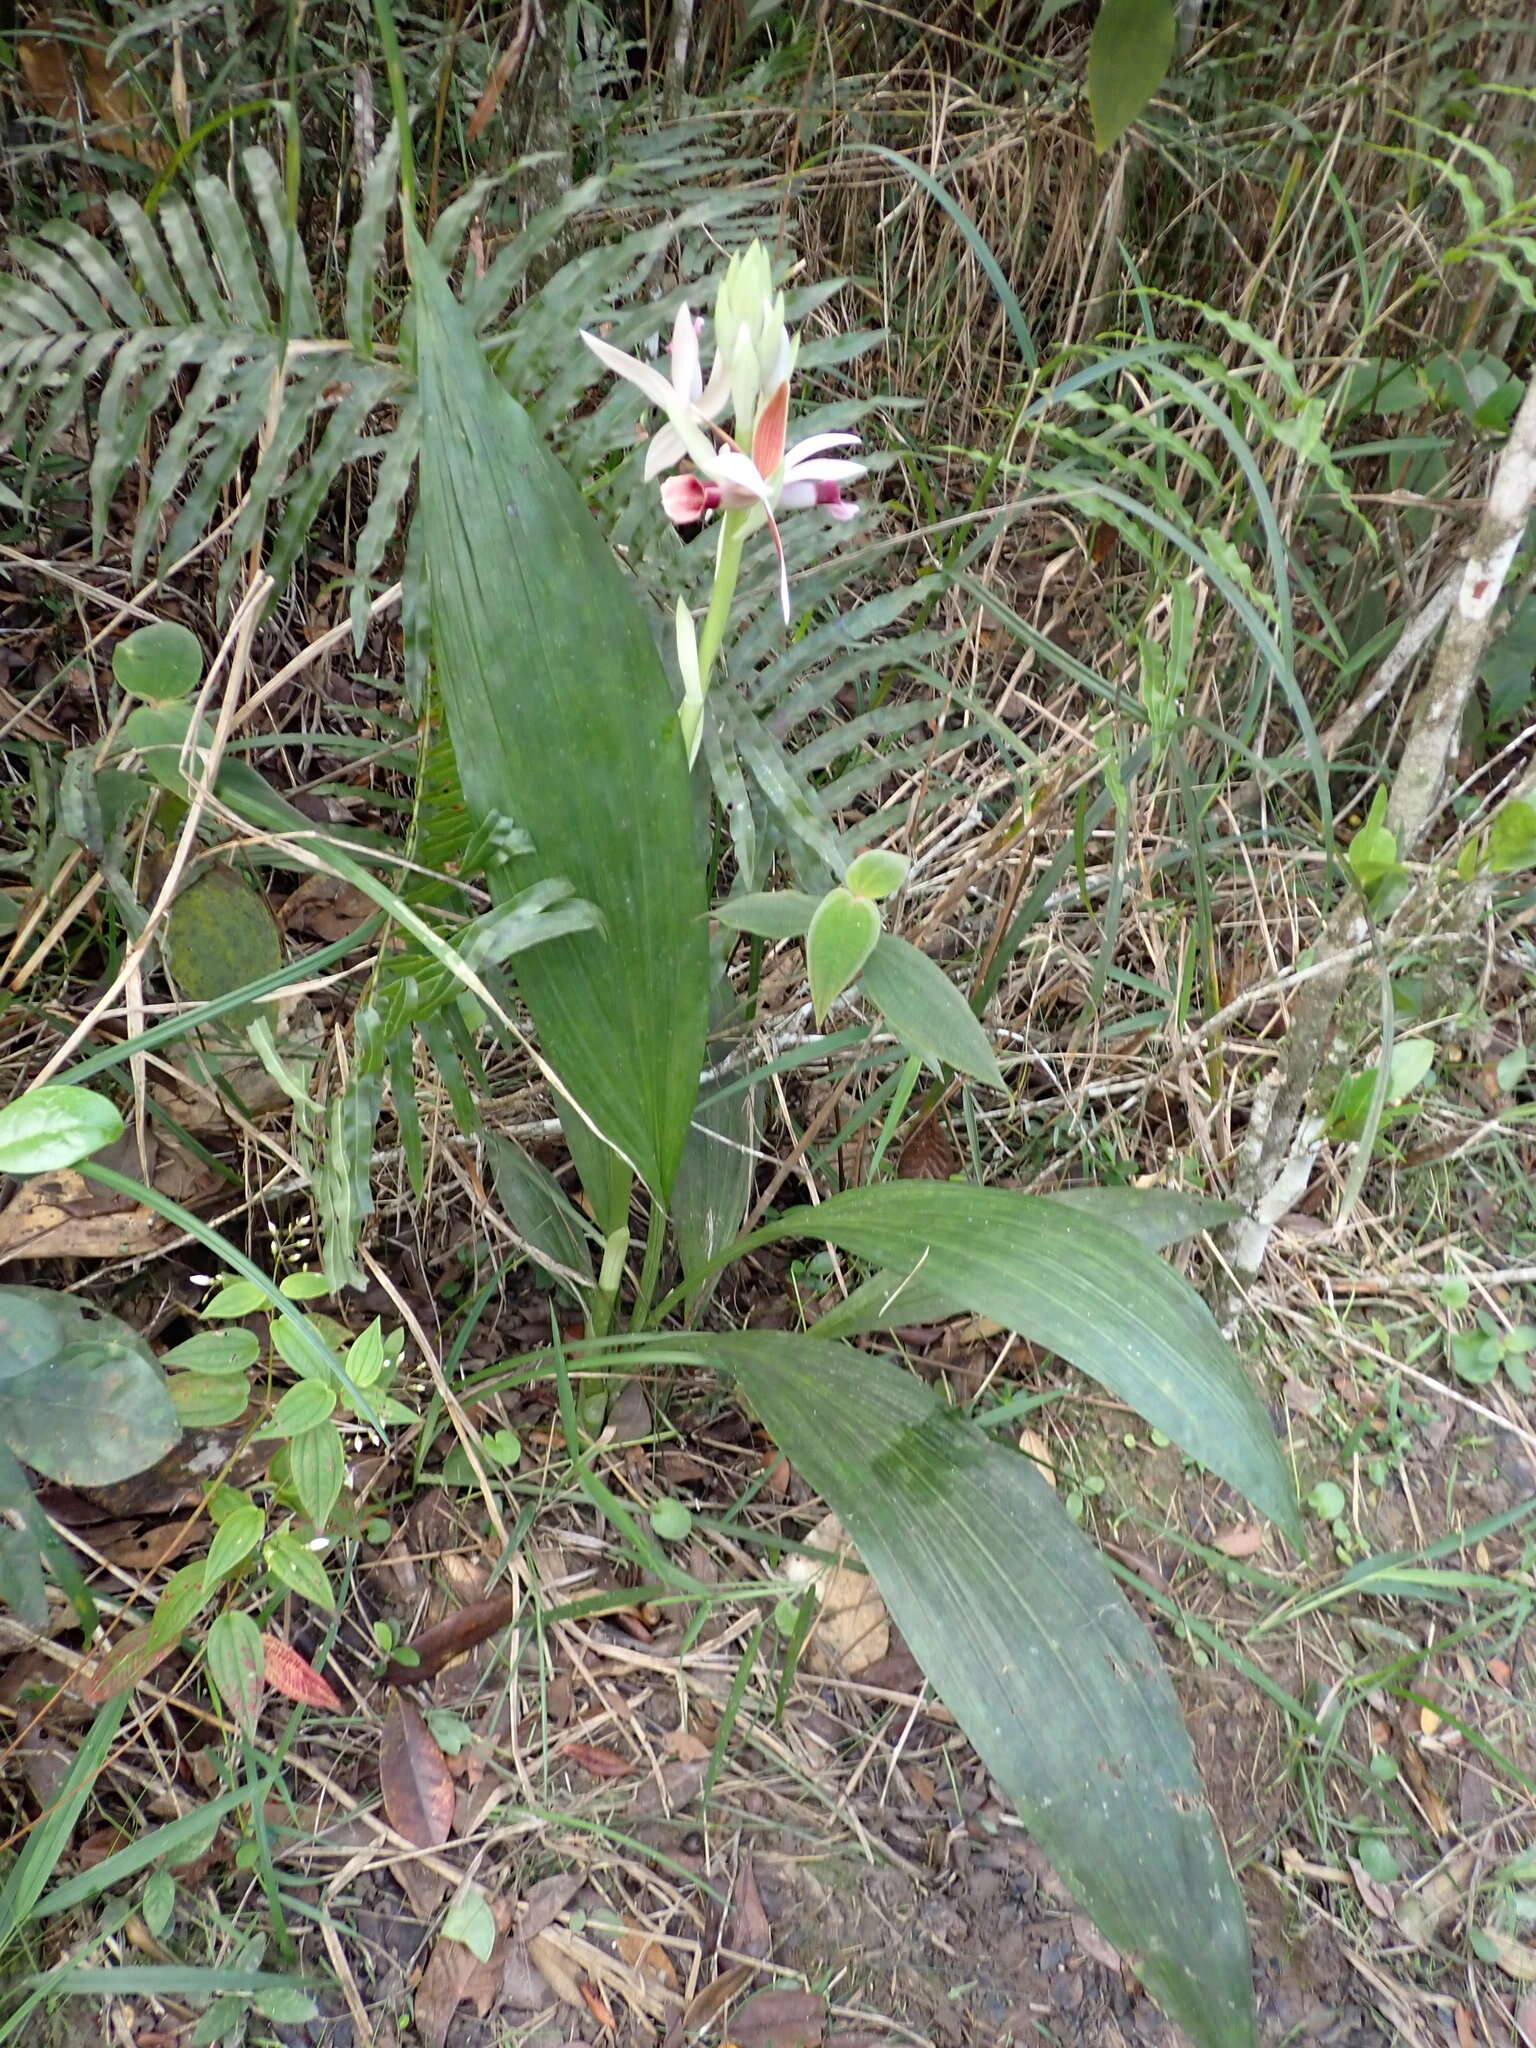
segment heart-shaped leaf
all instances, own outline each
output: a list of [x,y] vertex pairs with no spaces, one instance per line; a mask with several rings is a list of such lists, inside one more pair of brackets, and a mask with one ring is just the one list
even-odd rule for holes
[[181,1431],[167,1389],[151,1351],[128,1325],[71,1297],[26,1287],[0,1287],[0,1438],[16,1456],[50,1478],[69,1485],[105,1485],[132,1476],[156,1462],[176,1441]]

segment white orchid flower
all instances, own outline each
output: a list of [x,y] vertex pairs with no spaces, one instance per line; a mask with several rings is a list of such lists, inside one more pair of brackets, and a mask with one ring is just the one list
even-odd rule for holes
[[645,473],[648,481],[689,454],[696,462],[709,460],[714,450],[703,425],[721,412],[730,394],[729,376],[718,355],[707,390],[702,383],[697,323],[686,303],[677,313],[670,353],[671,376],[665,379],[648,361],[629,355],[584,329],[580,338],[607,368],[636,387],[666,415],[666,425],[653,436],[648,447]]
[[811,436],[785,451],[789,383],[783,381],[759,413],[750,456],[734,446],[721,447],[702,460],[694,456],[697,473],[668,478],[662,485],[663,510],[678,524],[693,524],[713,509],[755,511],[771,532],[779,560],[781,608],[787,625],[791,619],[787,566],[776,516],[779,511],[820,505],[839,521],[854,517],[858,508],[841,497],[841,487],[866,475],[863,464],[826,454],[831,449],[857,445],[858,436],[847,433],[825,433]]

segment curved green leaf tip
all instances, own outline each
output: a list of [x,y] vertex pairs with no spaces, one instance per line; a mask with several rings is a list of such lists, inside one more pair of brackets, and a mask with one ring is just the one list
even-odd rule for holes
[[1095,146],[1101,152],[1112,147],[1141,113],[1167,75],[1174,48],[1175,24],[1172,0],[1102,0],[1089,48],[1087,83]]

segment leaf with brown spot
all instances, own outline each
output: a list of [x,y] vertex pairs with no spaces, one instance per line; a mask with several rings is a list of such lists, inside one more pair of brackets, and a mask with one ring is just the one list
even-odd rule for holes
[[343,1703],[330,1684],[297,1652],[275,1635],[266,1632],[261,1637],[266,1683],[284,1696],[296,1702],[342,1712]]
[[553,1874],[537,1882],[518,1903],[518,1930],[520,1939],[527,1943],[551,1926],[581,1891],[584,1880],[579,1871]]
[[821,2048],[825,2035],[826,2009],[824,2000],[813,1994],[792,1989],[766,1989],[747,1999],[731,2021],[731,2039],[736,2048]]
[[391,1661],[383,1673],[385,1682],[394,1685],[422,1683],[430,1680],[515,1619],[519,1596],[516,1588],[511,1586],[456,1610],[424,1631],[409,1647],[416,1655],[410,1665]]
[[72,1689],[93,1704],[100,1704],[132,1689],[168,1658],[177,1647],[177,1639],[166,1640],[154,1631],[151,1624],[129,1631],[108,1653],[77,1670],[71,1682]]
[[454,1807],[454,1787],[441,1750],[411,1700],[397,1696],[386,1719],[380,1749],[379,1777],[385,1812],[394,1830],[419,1849],[432,1849],[447,1843],[451,1832]]

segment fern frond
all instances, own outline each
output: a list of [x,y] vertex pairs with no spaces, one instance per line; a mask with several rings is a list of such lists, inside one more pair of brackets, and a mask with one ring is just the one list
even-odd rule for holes
[[[226,579],[275,518],[266,564],[279,583],[286,579],[331,486],[347,465],[371,465],[385,445],[364,435],[366,421],[403,388],[399,370],[379,360],[367,325],[393,190],[394,150],[381,150],[365,187],[347,278],[348,341],[325,343],[309,264],[287,214],[280,171],[268,153],[252,146],[241,153],[242,195],[208,174],[192,180],[191,201],[169,194],[153,216],[121,190],[109,199],[116,248],[72,222],[53,222],[35,238],[13,238],[7,247],[12,268],[0,280],[0,446],[18,444],[39,404],[47,404],[40,430],[30,436],[29,490],[42,457],[80,413],[100,380],[89,491],[95,543],[102,545],[123,480],[150,448],[157,422],[170,419],[154,451],[130,544],[136,577],[151,558],[175,559],[202,538],[225,492],[238,485],[243,493]],[[259,457],[243,483],[241,473],[255,447]]]

